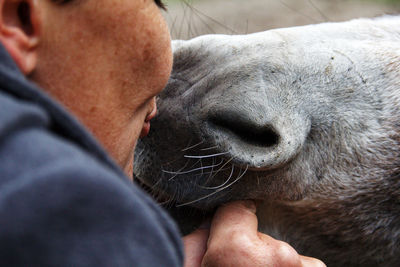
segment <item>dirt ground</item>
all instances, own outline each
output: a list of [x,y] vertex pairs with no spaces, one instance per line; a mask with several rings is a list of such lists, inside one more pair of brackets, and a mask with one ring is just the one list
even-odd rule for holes
[[168,5],[168,11],[165,16],[170,27],[173,39],[188,39],[199,35],[213,33],[241,34],[267,30],[269,29],[319,23],[329,21],[342,21],[360,17],[374,17],[386,14],[395,14],[400,13],[400,5],[379,4],[373,1],[363,0],[208,0],[186,1],[189,5],[182,1],[167,1]]

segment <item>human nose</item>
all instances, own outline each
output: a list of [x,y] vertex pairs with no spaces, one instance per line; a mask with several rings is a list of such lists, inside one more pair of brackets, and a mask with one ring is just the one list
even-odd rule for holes
[[151,122],[149,121],[155,117],[157,113],[157,109],[156,98],[154,97],[152,101],[152,105],[151,103],[152,108],[150,113],[146,116],[145,121],[146,122]]

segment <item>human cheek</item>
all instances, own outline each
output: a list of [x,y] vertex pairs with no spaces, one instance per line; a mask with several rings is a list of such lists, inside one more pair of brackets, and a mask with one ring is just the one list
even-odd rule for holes
[[146,37],[147,41],[145,46],[144,57],[145,61],[153,67],[146,68],[148,69],[148,73],[151,77],[150,81],[151,83],[149,87],[154,89],[153,93],[158,94],[165,86],[169,78],[170,74],[172,70],[172,56],[171,41],[169,32],[168,28],[164,19],[161,15],[157,9],[157,14],[150,19],[147,30],[148,33]]

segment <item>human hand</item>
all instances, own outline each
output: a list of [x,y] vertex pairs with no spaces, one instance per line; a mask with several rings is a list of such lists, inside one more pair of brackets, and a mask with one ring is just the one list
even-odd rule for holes
[[193,233],[184,237],[185,255],[186,253],[185,267],[223,267],[227,266],[244,267],[264,267],[268,266],[285,267],[322,267],[326,265],[316,259],[299,255],[289,244],[275,239],[257,231],[258,223],[255,213],[256,207],[253,201],[237,201],[223,205],[218,209],[212,221],[210,230],[200,228]]

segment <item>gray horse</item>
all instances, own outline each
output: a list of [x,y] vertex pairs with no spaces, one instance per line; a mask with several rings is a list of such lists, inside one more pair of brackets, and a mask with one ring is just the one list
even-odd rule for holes
[[340,23],[329,23],[269,31],[254,34],[233,36],[221,35],[207,35],[187,41],[173,41],[174,67],[168,86],[161,94],[158,101],[159,115],[154,121],[150,135],[139,142],[137,147],[134,171],[137,177],[163,199],[168,200],[175,206],[188,206],[210,211],[222,203],[238,199],[257,199],[260,231],[290,243],[299,253],[319,258],[329,266],[400,266],[400,17],[387,17],[375,19],[363,19]]

